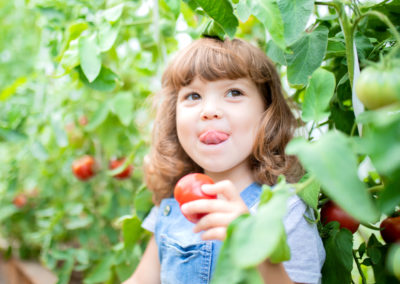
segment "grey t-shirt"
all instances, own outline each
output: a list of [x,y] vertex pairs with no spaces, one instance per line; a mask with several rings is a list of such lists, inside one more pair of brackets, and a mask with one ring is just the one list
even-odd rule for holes
[[[325,258],[325,251],[322,242],[315,224],[311,224],[303,217],[306,216],[311,219],[315,219],[312,211],[296,194],[288,199],[288,211],[284,219],[284,225],[287,236],[287,240],[291,254],[291,259],[283,263],[286,271],[293,282],[304,283],[321,283],[321,271]],[[149,214],[143,222],[142,227],[147,230],[154,233],[158,215],[159,207],[154,206]],[[250,213],[253,214],[257,211],[258,203],[249,208]]]

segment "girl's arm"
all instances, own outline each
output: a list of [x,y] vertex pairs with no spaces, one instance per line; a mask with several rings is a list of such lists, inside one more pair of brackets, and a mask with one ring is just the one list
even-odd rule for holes
[[161,284],[160,275],[160,264],[158,255],[158,251],[156,243],[154,236],[152,236],[142,257],[135,271],[132,276],[122,284]]
[[275,264],[271,263],[268,259],[262,263],[258,266],[258,270],[263,279],[264,283],[273,284],[292,284],[295,283],[291,280],[286,272],[284,267],[282,263]]

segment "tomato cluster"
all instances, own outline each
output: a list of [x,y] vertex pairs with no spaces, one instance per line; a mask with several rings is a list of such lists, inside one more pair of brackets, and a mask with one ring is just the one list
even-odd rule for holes
[[329,202],[325,203],[321,209],[321,221],[324,225],[332,221],[336,221],[340,223],[340,228],[345,228],[349,230],[354,234],[357,230],[360,224],[359,222],[349,215],[342,209],[336,204],[332,201],[327,201]]
[[[75,160],[72,164],[72,171],[75,176],[80,180],[84,181],[88,180],[96,175],[97,171],[97,165],[93,156],[86,155],[82,157]],[[132,165],[127,165],[125,169],[121,172],[113,176],[114,178],[119,179],[126,179],[130,177],[134,169]],[[109,170],[114,170],[125,164],[125,158],[121,158],[119,159],[112,159],[109,163]]]
[[[214,184],[214,182],[211,178],[204,174],[197,173],[193,173],[185,176],[180,179],[177,183],[174,189],[174,194],[175,198],[181,207],[185,203],[192,201],[200,199],[215,199],[218,197],[215,195],[206,195],[201,189],[202,184]],[[202,213],[187,215],[183,214],[191,223],[196,223],[207,214]]]

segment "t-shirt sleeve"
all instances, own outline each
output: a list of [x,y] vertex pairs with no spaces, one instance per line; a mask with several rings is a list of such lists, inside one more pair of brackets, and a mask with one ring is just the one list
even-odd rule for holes
[[155,206],[154,205],[150,212],[147,216],[142,223],[142,227],[147,230],[153,233],[155,232],[155,229],[159,207]]
[[312,210],[297,196],[292,196],[288,202],[288,211],[284,219],[285,230],[287,234],[287,241],[290,248],[291,255],[291,259],[283,263],[288,274],[292,281],[303,283],[321,283],[321,271],[325,258],[325,252],[322,241],[319,235],[316,224],[309,223],[304,216],[305,215],[309,218],[314,219]]

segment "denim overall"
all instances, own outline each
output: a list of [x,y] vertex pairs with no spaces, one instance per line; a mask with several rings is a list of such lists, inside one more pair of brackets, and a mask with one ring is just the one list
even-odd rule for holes
[[[181,213],[178,202],[173,198],[168,198],[161,201],[155,231],[155,238],[157,243],[161,267],[161,284],[186,284],[190,283],[197,284],[203,284],[210,283],[211,277],[214,270],[222,242],[220,241],[205,241],[201,240],[201,233],[194,234],[192,231],[195,225],[187,220]],[[249,209],[258,203],[261,192],[261,186],[257,183],[253,183],[241,192],[241,197]]]

